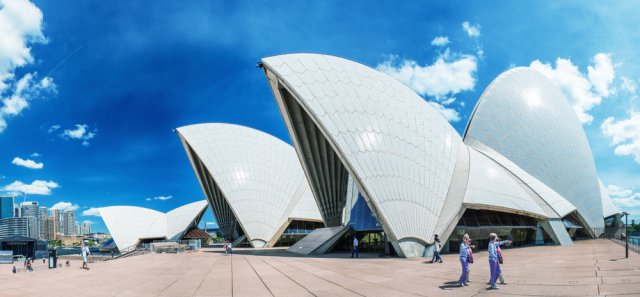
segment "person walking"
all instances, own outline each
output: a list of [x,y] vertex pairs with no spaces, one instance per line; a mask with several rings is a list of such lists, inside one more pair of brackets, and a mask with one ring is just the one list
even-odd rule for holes
[[[469,264],[473,264],[474,263],[473,259],[473,250],[475,247],[476,246],[472,244],[472,240],[470,239],[469,238],[468,247],[468,252]],[[470,267],[468,267],[468,269],[466,281],[467,283],[471,282],[470,279]]]
[[491,233],[489,237],[488,254],[489,263],[490,269],[490,276],[491,274],[490,285],[491,285],[489,289],[500,289],[496,284],[500,271],[498,259],[498,254],[497,249],[502,245],[508,245],[512,242],[508,240],[503,241],[499,241],[497,234]]
[[88,257],[90,254],[90,252],[88,248],[85,244],[83,244],[81,250],[82,257],[83,259],[83,263],[82,268],[88,270],[89,270],[88,263]]
[[355,255],[355,257],[358,258],[359,251],[358,248],[359,243],[357,238],[355,234],[353,237],[352,250],[351,258],[354,258],[354,253]]
[[469,258],[469,250],[470,238],[468,234],[464,234],[462,243],[460,245],[460,252],[459,254],[462,271],[458,284],[460,287],[464,286],[468,286],[467,280],[468,278],[469,264],[472,259],[473,258]]
[[434,263],[437,261],[439,261],[439,263],[443,263],[442,259],[440,255],[441,248],[440,243],[440,241],[437,234],[434,237],[434,251],[432,259],[432,261],[430,262]]

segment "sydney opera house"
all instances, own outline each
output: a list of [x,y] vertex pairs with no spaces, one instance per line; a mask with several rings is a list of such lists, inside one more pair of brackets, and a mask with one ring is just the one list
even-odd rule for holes
[[141,207],[129,206],[114,206],[99,208],[98,210],[116,245],[119,251],[122,252],[131,250],[141,243],[150,242],[157,240],[180,240],[185,233],[191,228],[196,227],[207,209],[207,202],[203,200],[184,205],[166,213],[159,212],[151,209]]
[[200,124],[178,128],[177,130],[196,174],[219,226],[222,236],[235,242],[234,247],[246,240],[253,247],[273,247],[281,240],[294,240],[324,225],[308,183],[305,177],[293,147],[283,141],[265,133],[246,127],[228,124]]
[[462,137],[434,107],[402,83],[369,67],[342,58],[316,54],[291,54],[264,58],[261,64],[289,133],[293,147],[274,137],[250,128],[226,124],[200,124],[177,129],[197,177],[225,237],[245,240],[255,247],[270,247],[286,237],[293,224],[312,226],[297,234],[310,234],[295,243],[289,250],[305,254],[326,252],[344,242],[344,238],[355,235],[372,246],[379,245],[402,257],[417,257],[427,254],[436,234],[454,251],[464,232],[482,240],[492,231],[522,244],[548,244],[571,245],[574,238],[596,238],[605,232],[605,219],[617,221],[619,211],[612,203],[599,179],[586,135],[577,117],[562,92],[546,78],[529,68],[513,68],[497,77],[480,97]]

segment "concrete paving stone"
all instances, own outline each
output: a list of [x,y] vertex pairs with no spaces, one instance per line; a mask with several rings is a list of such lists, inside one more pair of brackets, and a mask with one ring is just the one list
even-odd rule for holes
[[640,296],[640,283],[623,283],[621,284],[605,284],[599,286],[599,293],[603,295],[622,294],[635,294],[636,296]]
[[474,253],[476,261],[470,268],[470,286],[461,288],[455,286],[461,270],[456,254],[445,254],[443,264],[431,264],[425,259],[381,258],[374,254],[363,254],[357,259],[350,259],[348,252],[314,256],[301,256],[278,249],[236,249],[237,253],[231,256],[220,253],[219,249],[205,248],[201,252],[176,254],[150,254],[92,264],[90,272],[79,268],[80,261],[72,261],[72,268],[49,269],[37,267],[36,272],[12,274],[10,265],[0,265],[0,296],[78,296],[90,289],[92,296],[359,296],[610,296],[640,296],[640,256],[631,252],[629,259],[620,258],[625,252],[621,246],[606,240],[578,241],[571,247],[549,246],[505,249],[505,264],[501,267],[508,283],[496,291],[488,290],[489,267],[485,250]]

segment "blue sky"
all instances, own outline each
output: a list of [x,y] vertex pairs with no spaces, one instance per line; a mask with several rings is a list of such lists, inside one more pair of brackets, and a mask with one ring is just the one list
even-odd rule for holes
[[262,57],[295,52],[325,53],[351,59],[396,76],[430,101],[446,115],[461,133],[476,102],[489,83],[500,73],[514,66],[532,66],[558,83],[583,120],[600,176],[618,205],[632,213],[631,217],[640,222],[640,62],[637,52],[640,41],[640,7],[629,0],[606,3],[575,1],[542,4],[531,0],[514,3],[454,1],[435,3],[413,2],[393,3],[364,1],[306,2],[278,4],[242,1],[154,1],[153,5],[139,1],[121,1],[116,4],[93,0],[71,1],[0,0],[0,189],[4,192],[28,192],[27,199],[39,201],[42,205],[77,208],[80,221],[95,221],[94,230],[107,230],[91,208],[113,205],[135,205],[166,211],[204,197],[173,127],[205,122],[227,122],[255,127],[289,142],[289,137],[262,71],[254,66]]

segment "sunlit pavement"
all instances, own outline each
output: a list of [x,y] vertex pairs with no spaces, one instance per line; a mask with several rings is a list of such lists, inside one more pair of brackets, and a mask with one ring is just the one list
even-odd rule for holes
[[71,268],[43,269],[15,274],[7,273],[11,269],[11,265],[0,265],[0,296],[384,296],[595,296],[640,295],[640,257],[631,251],[628,259],[624,259],[624,248],[607,240],[577,241],[573,247],[552,246],[505,249],[503,270],[507,283],[498,290],[488,290],[486,283],[489,277],[487,254],[483,251],[474,254],[476,261],[471,266],[470,286],[459,288],[455,285],[460,273],[460,265],[456,255],[444,255],[444,264],[431,264],[423,259],[380,258],[373,254],[363,254],[357,259],[351,259],[349,254],[332,254],[319,257],[304,257],[291,254],[281,249],[269,250],[236,249],[234,256],[223,255],[220,249],[205,249],[199,252],[176,254],[151,254],[92,264],[90,271],[80,270],[81,261],[73,261]]

